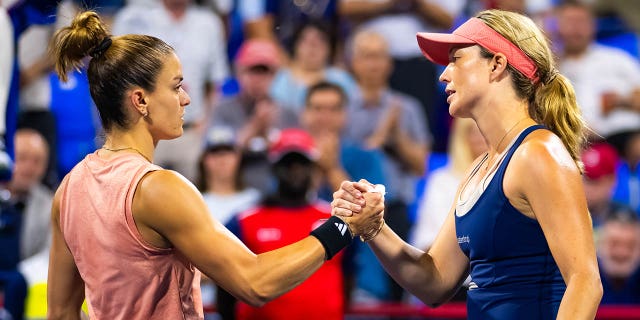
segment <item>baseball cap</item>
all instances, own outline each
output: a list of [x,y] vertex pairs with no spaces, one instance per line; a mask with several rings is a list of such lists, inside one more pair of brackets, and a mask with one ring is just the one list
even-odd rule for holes
[[234,149],[236,145],[236,141],[235,134],[232,128],[225,126],[214,126],[207,131],[205,143],[206,144],[205,149],[208,151],[213,151],[221,149]]
[[272,41],[258,39],[248,39],[241,45],[235,58],[235,62],[236,66],[249,68],[254,66],[263,65],[274,69],[280,66],[280,62],[279,51]]
[[424,56],[431,61],[438,64],[446,66],[449,62],[449,52],[452,46],[463,44],[478,44],[493,53],[503,53],[507,58],[507,62],[534,82],[538,81],[536,75],[537,68],[533,60],[526,55],[521,49],[486,24],[481,19],[473,17],[466,21],[451,33],[429,33],[423,32],[417,33],[417,40],[420,48]]
[[290,128],[286,129],[283,129],[277,136],[269,148],[269,160],[273,163],[275,163],[282,159],[285,155],[292,153],[298,153],[313,161],[317,160],[319,153],[313,139],[309,133],[301,129],[295,128]]
[[583,151],[581,157],[584,164],[585,176],[591,180],[595,180],[605,176],[615,174],[617,166],[618,158],[616,150],[610,145],[606,143],[597,143],[590,146],[590,147]]

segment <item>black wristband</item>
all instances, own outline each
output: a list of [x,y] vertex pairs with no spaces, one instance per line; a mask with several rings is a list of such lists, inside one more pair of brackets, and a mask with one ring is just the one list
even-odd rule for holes
[[325,249],[327,260],[329,260],[334,256],[342,249],[352,243],[353,237],[346,223],[338,217],[333,216],[311,232],[310,235],[316,237],[321,243]]

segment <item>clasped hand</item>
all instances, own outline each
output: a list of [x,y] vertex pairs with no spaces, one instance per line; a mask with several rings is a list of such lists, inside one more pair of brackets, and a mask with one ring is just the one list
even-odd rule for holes
[[363,179],[357,182],[345,181],[341,184],[341,188],[332,195],[334,199],[331,204],[332,210],[332,214],[346,222],[353,236],[359,235],[363,241],[371,240],[381,229],[384,223],[384,194],[378,190],[376,190],[374,185]]

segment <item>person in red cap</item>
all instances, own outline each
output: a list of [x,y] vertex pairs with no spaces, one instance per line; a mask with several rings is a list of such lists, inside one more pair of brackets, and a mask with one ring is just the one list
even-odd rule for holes
[[[418,44],[427,58],[446,67],[439,79],[446,84],[450,114],[455,117],[473,118],[489,146],[489,150],[476,159],[463,179],[450,212],[433,245],[425,252],[406,244],[386,226],[369,243],[387,270],[400,284],[429,305],[438,305],[446,301],[456,292],[467,275],[472,275],[467,300],[468,319],[593,319],[603,293],[598,271],[590,218],[582,184],[580,152],[584,141],[584,126],[570,81],[557,72],[548,41],[533,21],[521,14],[497,10],[487,10],[468,20],[451,34],[421,33],[417,34]],[[352,203],[371,186],[363,182],[343,183],[332,203],[334,214],[345,216],[353,214]]]
[[289,108],[284,107],[273,99],[269,91],[275,76],[281,65],[278,49],[272,42],[258,39],[249,39],[240,47],[235,59],[235,73],[240,87],[238,94],[221,100],[215,107],[211,119],[211,126],[228,126],[232,128],[236,136],[238,146],[243,156],[242,177],[243,183],[260,191],[263,196],[269,192],[270,184],[269,163],[266,157],[269,135],[281,129],[291,127],[297,127],[299,123],[297,114]]
[[584,166],[584,186],[586,198],[596,237],[597,237],[599,228],[609,215],[619,211],[628,211],[633,212],[633,209],[626,204],[617,202],[613,200],[613,194],[616,183],[616,173],[619,163],[619,157],[614,147],[604,142],[599,142],[591,145],[583,151],[581,156]]
[[[311,135],[302,129],[289,128],[282,131],[269,149],[269,158],[275,178],[276,191],[270,194],[261,205],[243,212],[232,218],[227,227],[242,240],[247,247],[256,253],[260,253],[286,246],[299,240],[331,216],[331,207],[327,202],[317,199],[317,181],[319,170],[317,163],[320,154]],[[334,320],[343,319],[344,309],[344,301],[343,276],[341,267],[343,255],[339,254],[320,268],[317,272],[295,289],[259,308],[252,307],[244,303],[239,303],[235,309],[235,319],[244,320],[252,319],[261,320],[277,319]],[[219,305],[221,310],[229,310],[228,296],[219,296]]]

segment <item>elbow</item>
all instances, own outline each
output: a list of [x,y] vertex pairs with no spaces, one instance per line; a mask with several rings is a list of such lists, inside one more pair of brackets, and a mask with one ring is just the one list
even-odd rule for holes
[[69,312],[63,309],[54,307],[48,307],[47,314],[47,319],[52,320],[61,319],[59,320],[66,319],[71,319],[78,318],[80,315],[80,310],[79,310],[75,313]]
[[240,298],[246,303],[253,307],[259,308],[274,298],[267,293],[266,290],[261,290],[260,288],[252,287],[247,294],[243,297]]
[[596,267],[595,271],[590,273],[590,281],[595,301],[596,299],[598,303],[598,305],[601,300],[603,295],[603,287],[601,279],[599,272],[599,271]]
[[438,297],[431,296],[427,297],[425,297],[423,296],[420,300],[427,306],[431,308],[436,308],[440,306],[445,303],[446,303],[446,299],[438,299]]
[[601,280],[599,276],[594,280],[595,282],[594,287],[594,293],[595,297],[599,304],[603,296],[603,288]]

